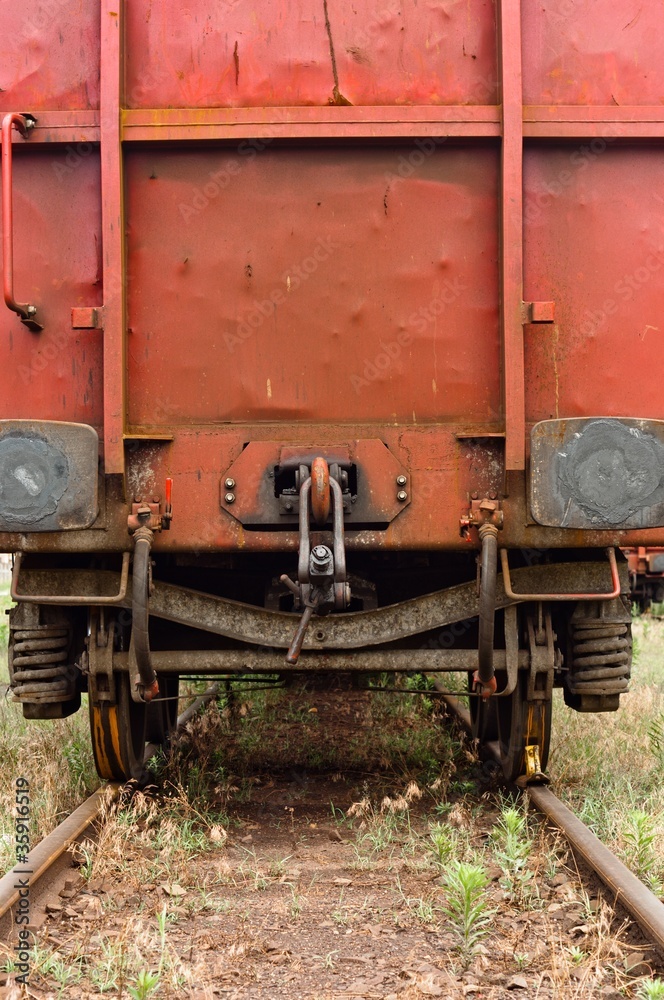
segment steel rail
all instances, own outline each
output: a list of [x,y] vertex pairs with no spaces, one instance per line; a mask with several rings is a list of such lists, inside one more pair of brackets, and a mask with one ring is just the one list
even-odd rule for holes
[[[572,847],[614,895],[614,900],[624,907],[662,952],[664,952],[664,904],[620,861],[610,851],[589,828],[572,813],[570,809],[559,800],[549,787],[538,785],[528,785],[527,791],[534,806],[550,820],[564,835]],[[445,695],[443,700],[466,729],[471,730],[470,713],[456,696]],[[487,743],[487,749],[498,762],[500,758],[498,743]],[[434,681],[434,687],[441,682]]]
[[[19,900],[21,888],[18,881],[27,878],[27,885],[22,881],[22,887],[32,890],[65,852],[100,816],[104,808],[116,800],[124,786],[119,783],[106,783],[94,792],[61,823],[29,852],[26,862],[10,869],[0,880],[0,922]],[[180,729],[209,701],[218,694],[219,684],[214,684],[178,716],[176,729]],[[147,744],[144,759],[149,759],[157,749],[153,744]]]

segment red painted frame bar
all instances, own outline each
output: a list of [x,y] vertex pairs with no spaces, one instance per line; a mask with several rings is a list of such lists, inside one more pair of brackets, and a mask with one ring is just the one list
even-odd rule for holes
[[[90,143],[99,142],[99,112],[91,111],[39,112],[37,125],[30,132],[30,145],[61,143]],[[15,136],[13,142],[21,142]]]
[[264,138],[278,139],[297,138],[371,138],[433,135],[481,137],[500,137],[500,109],[496,106],[430,106],[388,107],[332,107],[235,108],[127,110],[123,114],[123,140],[140,141]]
[[[469,139],[501,136],[501,109],[497,106],[453,106],[320,107],[171,109],[131,110],[121,111],[122,142],[223,140],[346,137],[372,139],[445,135]],[[531,106],[523,107],[523,138],[580,140],[602,137],[620,142],[635,140],[664,138],[664,108],[651,106]],[[100,116],[98,111],[42,111],[30,139],[31,145],[97,143],[100,138]]]
[[525,469],[525,369],[523,323],[523,120],[520,0],[499,0],[498,10],[499,52],[503,130],[501,153],[500,274],[500,294],[502,329],[503,397],[505,423],[505,471]]
[[100,160],[101,167],[104,322],[103,347],[104,417],[104,465],[106,474],[124,474],[124,430],[126,407],[126,359],[124,266],[125,252],[123,190],[123,161],[121,139],[121,116],[123,69],[123,0],[103,0],[101,12]]

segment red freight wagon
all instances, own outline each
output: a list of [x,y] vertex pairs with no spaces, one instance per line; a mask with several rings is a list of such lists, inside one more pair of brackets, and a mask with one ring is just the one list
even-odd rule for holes
[[[628,685],[630,666],[628,576],[617,546],[664,545],[664,423],[662,306],[664,285],[664,83],[660,4],[601,0],[442,0],[437,5],[395,0],[284,2],[126,0],[25,0],[0,7],[4,309],[1,322],[0,548],[15,553],[9,663],[12,687],[28,718],[56,718],[75,711],[87,689],[97,767],[104,777],[140,776],[144,743],[168,736],[180,675],[355,671],[468,671],[473,721],[480,740],[499,740],[506,776],[537,772],[547,762],[552,686],[564,686],[566,703],[578,711],[613,711]],[[626,371],[639,372],[638,405],[624,391]]]
[[664,600],[664,548],[648,548],[641,546],[637,548],[625,549],[624,554],[627,560],[630,584],[630,592],[632,601],[636,603],[642,612],[649,610],[653,602],[660,603]]

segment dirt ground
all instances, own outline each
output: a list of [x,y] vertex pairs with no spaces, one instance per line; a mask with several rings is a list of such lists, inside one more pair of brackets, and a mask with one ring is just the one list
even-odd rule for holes
[[[409,697],[407,708],[379,705],[366,691],[307,691],[292,692],[286,703],[276,700],[269,710],[257,694],[192,722],[158,780],[158,788],[109,813],[96,842],[77,851],[77,865],[38,929],[28,995],[38,998],[169,997],[285,998],[413,1000],[420,997],[523,998],[615,998],[638,995],[641,981],[658,972],[659,960],[637,929],[616,914],[593,882],[579,877],[575,862],[558,837],[506,796],[494,772],[478,761],[472,747],[436,707]],[[459,860],[481,869],[485,883],[474,895],[455,897],[449,878]],[[430,756],[420,752],[422,726],[440,731]],[[511,842],[503,829],[510,810],[525,818]],[[10,969],[0,996],[18,998]]]

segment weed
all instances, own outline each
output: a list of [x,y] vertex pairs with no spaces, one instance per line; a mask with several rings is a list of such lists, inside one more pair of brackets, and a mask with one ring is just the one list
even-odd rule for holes
[[406,900],[409,909],[418,920],[424,924],[431,924],[435,922],[434,906],[431,901],[417,897],[415,898]]
[[290,855],[280,859],[276,858],[271,861],[268,868],[269,875],[274,878],[279,878],[284,875],[286,868],[286,862],[290,860],[292,856]]
[[157,991],[160,981],[160,975],[144,969],[137,974],[134,986],[128,986],[128,991],[133,1000],[145,1000]]
[[488,877],[483,867],[462,862],[454,862],[442,881],[446,890],[447,904],[443,911],[450,919],[452,929],[459,940],[459,949],[465,963],[469,964],[475,949],[482,939],[488,934],[492,916],[494,912],[488,908],[486,900],[486,891],[488,884]]
[[645,980],[640,983],[636,994],[637,1000],[664,1000],[664,980],[656,978],[651,980]]
[[341,823],[345,820],[345,815],[342,809],[335,806],[333,802],[330,799],[330,805],[333,821]]
[[657,834],[652,817],[642,810],[630,810],[627,814],[622,832],[623,848],[625,859],[629,867],[655,892],[660,892],[662,884],[659,874],[660,863],[655,846]]
[[430,826],[429,835],[431,843],[431,848],[438,864],[442,867],[447,865],[452,857],[458,854],[458,837],[455,831],[452,827],[438,823]]
[[100,942],[101,958],[91,969],[90,976],[92,982],[99,992],[104,992],[118,989],[118,977],[124,978],[125,966],[121,956],[120,961],[116,948],[104,939]]
[[330,915],[332,919],[337,926],[344,927],[349,923],[348,911],[338,908],[334,909]]
[[650,750],[659,765],[664,762],[664,714],[653,719],[648,728],[647,733]]
[[301,897],[296,892],[293,886],[290,885],[291,892],[290,915],[292,919],[297,920],[300,916],[302,912],[303,904]]
[[495,857],[503,872],[501,884],[514,900],[520,903],[530,902],[536,891],[534,874],[527,866],[532,848],[532,839],[528,834],[527,819],[523,812],[509,805],[503,808],[499,819],[490,834]]
[[568,953],[572,962],[575,967],[581,964],[587,956],[585,951],[577,946],[572,946],[568,948]]
[[36,944],[32,951],[33,958],[32,965],[39,970],[40,975],[53,977],[59,988],[58,997],[62,996],[67,987],[80,981],[82,977],[82,958],[71,960],[66,962],[56,953],[41,950]]

